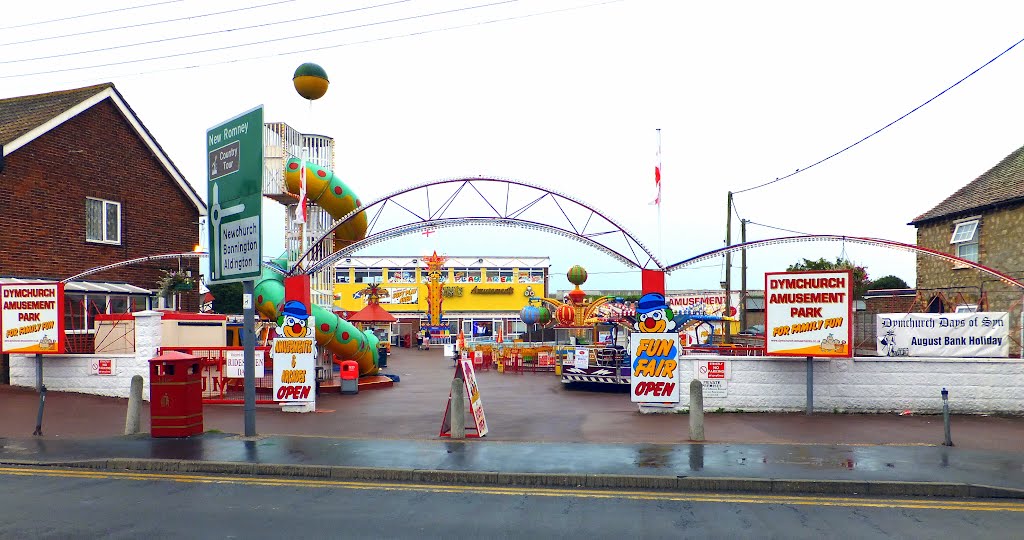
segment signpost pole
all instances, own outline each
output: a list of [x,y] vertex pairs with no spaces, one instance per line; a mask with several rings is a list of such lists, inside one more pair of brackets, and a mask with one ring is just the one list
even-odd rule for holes
[[808,356],[806,359],[806,415],[813,415],[813,357]]
[[244,348],[243,364],[244,368],[244,430],[246,438],[256,436],[255,417],[255,328],[255,320],[253,300],[254,284],[253,280],[244,280],[243,285],[243,337],[242,344]]
[[36,390],[41,393],[43,384],[43,356],[40,352],[35,355],[36,386]]
[[253,298],[255,283],[262,275],[262,216],[261,212],[263,167],[263,107],[259,106],[206,130],[209,220],[209,284],[216,284],[241,281],[243,285],[243,310],[244,318],[242,338],[243,351],[244,427],[246,437],[255,436],[255,318]]

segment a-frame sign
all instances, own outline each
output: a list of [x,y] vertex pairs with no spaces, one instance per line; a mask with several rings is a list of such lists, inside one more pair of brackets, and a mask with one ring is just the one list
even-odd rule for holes
[[[455,370],[453,378],[461,378],[464,382],[466,396],[469,400],[469,407],[473,420],[473,425],[466,424],[466,438],[477,438],[485,436],[488,431],[479,390],[472,361],[464,352]],[[446,407],[439,436],[444,437],[451,437],[451,391],[449,391],[449,397]]]

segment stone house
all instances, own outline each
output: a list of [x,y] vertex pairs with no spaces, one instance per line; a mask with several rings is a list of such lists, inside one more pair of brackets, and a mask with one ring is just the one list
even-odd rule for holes
[[[1021,239],[1024,235],[1024,146],[1009,155],[989,170],[910,222],[917,230],[917,245],[974,262],[1019,280],[1024,279],[1024,252],[1021,248]],[[994,276],[965,265],[918,253],[916,262],[918,295],[921,305],[913,311],[948,312],[957,310],[1008,311],[1015,326],[1019,324],[1023,291]]]
[[[93,268],[148,256],[192,251],[199,239],[199,221],[207,212],[205,204],[112,83],[0,100],[0,215],[4,216],[4,226],[0,228],[0,283],[33,280],[62,280]],[[115,268],[67,284],[65,291],[65,318],[67,333],[89,338],[95,314],[137,311],[158,307],[153,295],[164,269],[199,276],[197,258],[159,260]],[[198,289],[174,296],[180,310],[198,312],[200,299]]]

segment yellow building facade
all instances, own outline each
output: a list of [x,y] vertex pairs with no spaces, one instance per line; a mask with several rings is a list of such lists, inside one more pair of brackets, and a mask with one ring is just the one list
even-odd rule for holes
[[[486,321],[489,328],[500,324],[505,332],[515,332],[520,310],[529,303],[529,298],[546,296],[550,260],[545,257],[452,257],[444,265],[442,295],[442,320],[451,325],[453,333],[461,327],[471,335],[478,326],[473,323]],[[380,299],[380,306],[403,321],[423,321],[416,326],[425,325],[428,307],[427,271],[425,263],[418,257],[353,257],[339,262],[334,269],[334,310],[349,314],[357,312],[367,305],[363,293],[369,284],[377,283],[388,292],[387,297]]]

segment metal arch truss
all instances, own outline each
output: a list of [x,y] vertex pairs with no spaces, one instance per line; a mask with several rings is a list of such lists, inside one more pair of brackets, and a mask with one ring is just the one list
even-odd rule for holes
[[665,268],[666,273],[729,253],[766,246],[791,243],[814,242],[846,242],[886,248],[902,251],[922,254],[973,268],[993,276],[1008,285],[1024,289],[1024,284],[1016,279],[999,271],[974,262],[935,250],[895,241],[875,238],[835,235],[806,235],[774,238],[747,242],[713,250],[670,265]]
[[[61,283],[65,283],[78,280],[88,276],[121,267],[161,260],[178,259],[205,258],[209,254],[205,252],[193,252],[188,252],[164,254],[142,257],[96,267],[90,269],[62,280]],[[284,274],[284,271],[276,265],[270,263],[264,262],[262,267],[271,269],[280,274]]]
[[[640,269],[660,268],[661,264],[648,248],[621,225],[592,207],[568,195],[523,181],[493,178],[455,178],[423,183],[388,194],[343,216],[316,242],[303,253],[291,271],[312,274],[329,266],[339,259],[368,246],[403,236],[432,229],[477,225],[520,228],[541,231],[567,237],[599,250],[626,265]],[[365,237],[320,260],[312,260],[311,255],[329,235],[365,211],[368,224]]]

